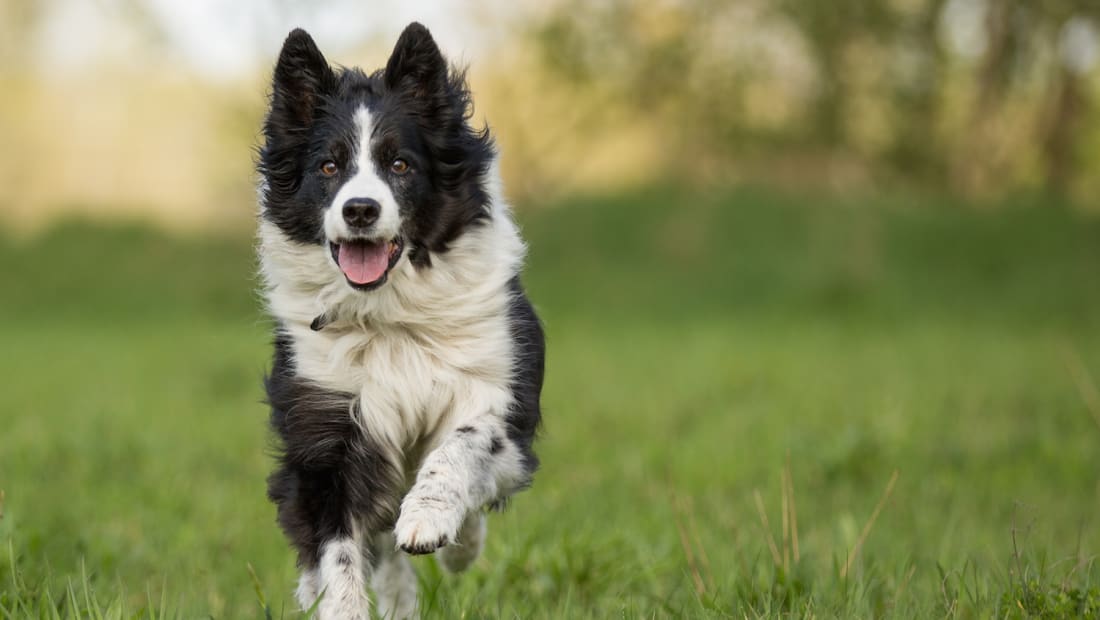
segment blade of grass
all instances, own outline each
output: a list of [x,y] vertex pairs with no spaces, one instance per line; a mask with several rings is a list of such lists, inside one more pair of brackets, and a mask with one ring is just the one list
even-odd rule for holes
[[781,470],[781,528],[782,550],[782,560],[784,573],[789,575],[790,567],[790,523],[787,481],[785,471]]
[[696,562],[688,536],[680,515],[680,503],[674,492],[672,496],[674,521],[679,535],[680,540],[692,577],[696,593],[701,596],[705,593],[705,586]]
[[899,470],[894,470],[884,492],[863,529],[846,561],[841,573],[841,578],[846,578],[854,561],[858,556],[863,545],[875,523],[879,514],[892,493],[895,484],[899,475]]
[[[91,614],[93,610],[93,606],[91,597],[89,580],[87,574],[86,563],[82,557],[81,562],[81,581],[85,606],[85,613]],[[98,620],[103,620],[102,612],[97,604],[94,608],[94,617]]]
[[782,565],[782,559],[771,530],[770,525],[762,499],[759,491],[754,489],[753,494],[758,514],[766,534],[766,538],[775,564],[778,567]]
[[696,549],[697,549],[701,565],[708,585],[713,592],[717,590],[716,584],[706,550],[704,545],[702,544],[698,526],[695,517],[694,505],[689,501],[688,506],[688,523]]
[[797,512],[793,488],[793,480],[791,472],[790,460],[790,456],[788,451],[786,466],[785,470],[787,482],[787,488],[789,496],[789,504],[791,523],[792,544],[793,558],[796,565],[800,563],[800,551],[797,518]]
[[61,620],[61,616],[56,603],[53,599],[52,595],[48,589],[44,590],[44,595],[46,599],[48,608],[50,612],[50,617],[56,620]]
[[270,608],[267,603],[265,595],[264,595],[261,583],[251,563],[246,563],[246,565],[257,598],[267,620],[272,620],[272,614]]
[[66,580],[66,587],[65,598],[70,609],[69,613],[74,617],[78,618],[90,616],[90,610],[86,609],[82,615],[77,599],[74,584],[71,578]]

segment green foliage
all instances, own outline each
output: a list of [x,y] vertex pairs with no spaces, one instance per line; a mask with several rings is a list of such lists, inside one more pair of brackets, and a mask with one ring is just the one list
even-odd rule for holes
[[1067,588],[1057,584],[1044,584],[1032,579],[1005,593],[1000,601],[1007,617],[1027,617],[1049,619],[1076,618],[1100,618],[1100,587],[1094,586],[1084,589],[1073,587]]
[[[417,559],[427,617],[977,617],[1095,614],[1098,584],[1088,559],[1100,546],[1097,523],[1100,430],[1087,394],[1100,377],[1100,221],[1037,199],[1021,199],[984,212],[915,196],[838,200],[750,190],[702,192],[665,187],[624,195],[575,200],[520,217],[531,248],[526,284],[546,323],[550,342],[541,469],[533,488],[491,519],[486,554],[463,576],[444,575],[429,558]],[[250,239],[180,238],[145,229],[84,224],[68,225],[28,242],[0,239],[0,378],[0,516],[0,617],[185,618],[300,618],[293,602],[294,564],[263,491],[271,461],[259,382],[270,354],[269,326],[257,306]],[[883,493],[894,469],[900,472],[892,494]],[[1032,524],[1014,547],[1018,523]]]
[[574,0],[558,3],[532,30],[546,70],[588,93],[602,107],[611,102],[636,112],[639,123],[657,124],[667,159],[660,168],[688,176],[713,168],[698,163],[713,160],[722,175],[744,167],[770,179],[778,166],[798,182],[813,183],[816,172],[855,167],[864,177],[975,194],[1002,196],[1021,189],[1050,188],[1088,199],[1096,147],[1095,65],[1065,59],[1067,31],[1089,23],[1096,37],[1097,4],[1088,0],[951,2],[944,0],[883,1],[879,0],[783,0],[765,3],[705,0],[649,3],[615,0],[596,3]]

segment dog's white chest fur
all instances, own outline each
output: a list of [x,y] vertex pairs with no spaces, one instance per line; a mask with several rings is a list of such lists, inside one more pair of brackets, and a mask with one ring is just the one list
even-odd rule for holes
[[510,343],[502,308],[491,315],[460,328],[428,330],[423,326],[408,327],[399,325],[372,326],[332,324],[320,332],[294,330],[296,366],[302,376],[325,387],[358,395],[364,424],[377,436],[396,447],[406,446],[462,424],[465,418],[489,411],[503,411],[512,397],[509,387]]

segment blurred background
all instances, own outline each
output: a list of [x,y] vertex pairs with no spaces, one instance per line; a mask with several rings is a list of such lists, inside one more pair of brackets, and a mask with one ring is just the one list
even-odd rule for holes
[[815,615],[857,617],[1100,613],[1094,555],[1100,548],[1100,277],[1100,4],[1089,0],[654,0],[450,1],[0,0],[0,560],[0,617],[114,610],[185,617],[292,616],[293,561],[262,492],[271,463],[260,380],[269,360],[270,325],[261,311],[254,278],[255,154],[274,59],[288,30],[306,27],[332,63],[378,68],[408,21],[425,22],[451,60],[469,67],[477,123],[488,122],[499,143],[505,186],[531,248],[526,284],[550,336],[542,471],[534,488],[493,521],[487,554],[465,578],[450,578],[418,559],[432,615],[540,617]]
[[851,191],[892,186],[931,188],[983,199],[1024,191],[1054,192],[1089,206],[1100,182],[1090,173],[1100,158],[1100,130],[1095,109],[1098,4],[1084,0],[844,0],[840,2],[725,0],[482,2],[403,3],[332,0],[320,3],[138,0],[3,0],[1,26],[3,63],[3,215],[8,225],[40,225],[62,214],[128,215],[172,225],[248,227],[253,180],[248,152],[256,143],[269,71],[288,27],[304,25],[336,63],[378,67],[404,24],[415,18],[427,21],[453,60],[469,66],[478,106],[475,120],[489,119],[502,145],[507,184],[518,203],[531,206],[564,195],[621,188],[666,178],[685,183],[746,182]]

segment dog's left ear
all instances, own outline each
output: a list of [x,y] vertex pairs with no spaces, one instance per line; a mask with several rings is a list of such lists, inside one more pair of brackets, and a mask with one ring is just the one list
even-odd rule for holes
[[406,27],[399,38],[384,71],[384,83],[391,90],[410,89],[415,96],[424,96],[435,92],[446,83],[448,69],[446,61],[428,29],[418,22],[413,22]]

